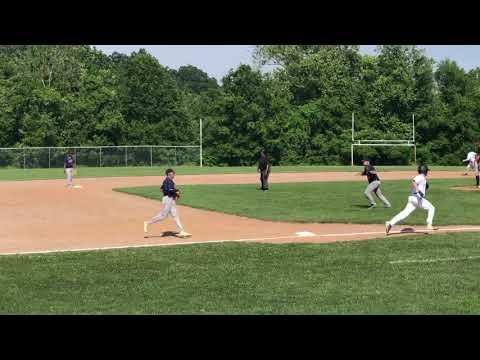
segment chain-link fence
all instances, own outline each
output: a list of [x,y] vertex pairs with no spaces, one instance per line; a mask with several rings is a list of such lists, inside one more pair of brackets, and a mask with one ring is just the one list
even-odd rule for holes
[[36,147],[14,148],[0,148],[0,168],[63,168],[66,154],[71,150],[73,151],[77,166],[82,167],[157,166],[169,165],[180,166],[178,165],[202,166],[202,147],[197,145],[175,146],[151,145],[144,145],[142,146],[92,146],[64,147]]

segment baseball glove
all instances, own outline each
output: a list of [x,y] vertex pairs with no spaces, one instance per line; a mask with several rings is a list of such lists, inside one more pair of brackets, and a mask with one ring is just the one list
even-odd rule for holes
[[181,195],[181,193],[179,189],[176,189],[175,192],[175,198],[176,200],[180,199]]

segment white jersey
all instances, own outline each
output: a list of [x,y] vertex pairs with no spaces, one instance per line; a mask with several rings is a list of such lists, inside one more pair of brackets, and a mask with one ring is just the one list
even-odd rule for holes
[[[415,176],[413,180],[417,185],[418,190],[422,192],[425,196],[426,194],[426,188],[427,180],[424,174],[420,174],[416,176]],[[417,195],[414,187],[412,187],[412,189],[411,194],[415,196]]]
[[467,155],[467,160],[471,162],[475,161],[475,158],[477,154],[474,152],[469,152]]

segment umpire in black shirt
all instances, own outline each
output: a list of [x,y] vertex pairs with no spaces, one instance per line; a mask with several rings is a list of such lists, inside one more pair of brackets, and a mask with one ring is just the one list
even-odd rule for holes
[[271,166],[268,162],[267,154],[265,149],[262,149],[260,153],[259,163],[257,171],[260,172],[261,190],[266,191],[268,190],[268,178],[271,170]]

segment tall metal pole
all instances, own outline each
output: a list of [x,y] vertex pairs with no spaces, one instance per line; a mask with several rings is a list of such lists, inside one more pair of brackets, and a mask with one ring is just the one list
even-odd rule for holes
[[354,140],[354,112],[352,112],[352,143]]
[[416,115],[412,114],[412,118],[413,132],[413,142],[415,142],[415,116]]
[[352,168],[354,165],[354,161],[353,157],[354,153],[354,146],[355,145],[351,144],[351,164]]
[[352,168],[354,165],[354,158],[353,160],[354,152],[354,144],[353,146],[354,139],[354,112],[352,112],[352,136],[351,153],[351,164]]
[[202,120],[200,117],[200,167],[203,167],[203,148],[202,131]]
[[415,134],[415,116],[416,115],[412,114],[412,120],[413,136],[414,152],[414,160],[415,166],[417,163],[416,155],[416,151]]

